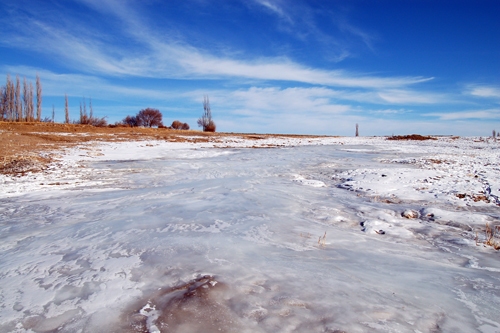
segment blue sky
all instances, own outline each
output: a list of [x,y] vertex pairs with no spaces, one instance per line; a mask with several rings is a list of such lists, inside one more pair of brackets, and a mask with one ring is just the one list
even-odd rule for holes
[[95,115],[106,116],[110,124],[147,107],[158,108],[163,114],[166,126],[176,119],[196,127],[196,119],[201,115],[203,96],[208,94],[218,131],[239,132],[353,135],[358,122],[361,135],[422,134],[489,135],[493,129],[500,130],[500,1],[494,0],[392,0],[307,1],[293,0],[187,0],[171,1],[149,0],[138,1],[116,0],[2,0],[0,4],[0,73],[4,79],[8,73],[32,80],[39,73],[43,86],[43,116],[50,116],[54,105],[58,122],[64,119],[64,93],[68,94],[71,117],[77,119],[81,98],[92,98]]

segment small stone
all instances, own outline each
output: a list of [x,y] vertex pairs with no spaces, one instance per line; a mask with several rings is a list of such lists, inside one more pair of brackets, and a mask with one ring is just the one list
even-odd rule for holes
[[20,311],[24,309],[24,306],[18,302],[16,302],[13,307],[14,310],[16,311]]
[[407,209],[401,214],[403,218],[404,217],[410,219],[418,218],[420,214],[416,211],[415,210]]

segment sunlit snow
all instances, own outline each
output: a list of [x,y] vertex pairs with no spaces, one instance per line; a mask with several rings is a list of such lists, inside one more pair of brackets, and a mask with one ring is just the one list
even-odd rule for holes
[[272,138],[248,141],[232,137],[209,143],[174,143],[155,141],[116,143],[91,143],[65,151],[49,171],[17,177],[0,176],[0,332],[427,332],[500,332],[500,252],[485,244],[485,226],[500,225],[500,142],[468,138],[444,138],[422,142],[387,141],[383,138]]

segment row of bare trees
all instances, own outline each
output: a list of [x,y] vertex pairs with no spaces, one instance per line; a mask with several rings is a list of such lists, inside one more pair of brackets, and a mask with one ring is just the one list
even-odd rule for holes
[[26,122],[41,121],[42,107],[42,87],[40,77],[36,75],[36,112],[35,114],[34,95],[34,88],[32,83],[23,78],[22,89],[22,94],[21,91],[21,80],[17,74],[15,81],[11,79],[10,75],[8,73],[5,86],[0,87],[0,121],[9,121]]
[[[36,110],[35,107],[35,94],[32,82],[28,81],[24,77],[22,84],[18,74],[14,81],[9,74],[7,74],[6,85],[0,87],[0,121],[21,122],[33,122],[35,121],[54,122],[55,114],[55,110],[53,105],[52,112],[52,118],[48,118],[42,119],[42,86],[40,78],[38,74],[36,76]],[[80,118],[72,123],[79,124],[86,124],[96,126],[106,126],[107,124],[105,117],[101,118],[94,117],[91,98],[89,101],[89,106],[90,112],[87,112],[87,106],[86,99],[84,97],[80,104]],[[65,94],[65,124],[71,123],[69,112],[68,96]]]
[[[0,121],[27,122],[42,121],[42,85],[38,74],[36,74],[36,111],[34,103],[35,98],[34,93],[34,88],[32,83],[23,78],[22,89],[21,94],[21,80],[17,74],[15,81],[11,79],[10,74],[7,74],[6,85],[0,87]],[[142,109],[136,116],[127,116],[121,123],[134,127],[136,126],[153,127],[164,127],[162,121],[162,115],[159,110],[151,108]],[[72,123],[99,126],[107,126],[106,117],[100,118],[94,117],[93,113],[92,100],[89,98],[88,111],[87,110],[87,102],[84,97],[80,104],[80,118]],[[216,126],[212,118],[210,103],[208,96],[204,96],[203,106],[204,112],[197,122],[199,126],[203,128],[203,131],[215,132]],[[176,120],[172,124],[171,128],[185,130],[189,129],[189,125]],[[68,96],[65,93],[65,123],[70,124]],[[54,122],[55,110],[53,106],[52,111],[52,119],[48,118],[43,120]]]

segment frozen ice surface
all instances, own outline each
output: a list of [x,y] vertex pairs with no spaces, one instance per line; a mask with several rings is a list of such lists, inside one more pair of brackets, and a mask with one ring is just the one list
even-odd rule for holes
[[[446,139],[423,142],[393,142],[378,138],[272,139],[249,141],[229,137],[213,143],[132,142],[91,144],[67,151],[54,168],[43,174],[0,178],[0,332],[500,332],[500,252],[483,245],[485,224],[499,224],[499,144],[474,138]],[[249,149],[254,146],[275,148]]]

